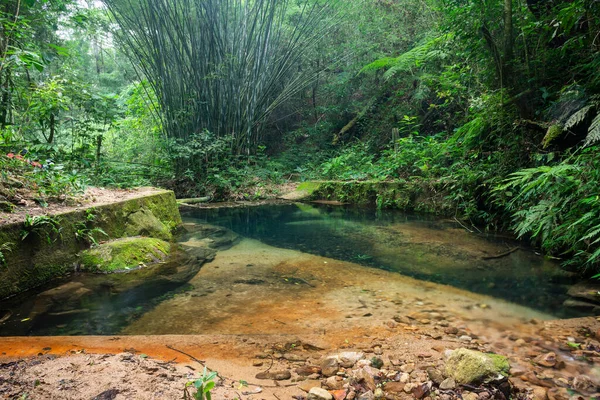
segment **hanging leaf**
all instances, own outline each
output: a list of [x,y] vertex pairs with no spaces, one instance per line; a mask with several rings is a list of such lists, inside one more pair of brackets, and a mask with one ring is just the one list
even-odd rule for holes
[[593,144],[599,141],[600,141],[600,114],[597,114],[596,116],[589,127],[587,136],[585,140],[584,146],[589,146],[587,145]]
[[568,130],[573,127],[577,125],[585,119],[588,114],[588,113],[593,107],[593,105],[587,105],[571,115],[567,121],[564,126],[564,131]]

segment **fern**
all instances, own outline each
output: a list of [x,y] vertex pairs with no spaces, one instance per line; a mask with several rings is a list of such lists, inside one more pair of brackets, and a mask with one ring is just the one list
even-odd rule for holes
[[451,33],[430,39],[395,58],[386,57],[375,61],[362,68],[359,74],[383,69],[387,69],[383,76],[385,80],[390,80],[397,74],[401,72],[410,72],[413,68],[417,68],[434,59],[442,59],[446,57],[447,53],[436,47],[442,43],[448,42],[452,37]]
[[600,114],[597,114],[593,121],[588,129],[588,132],[585,141],[584,146],[589,146],[587,145],[593,144],[599,141],[600,141]]
[[565,131],[577,125],[581,122],[587,117],[588,113],[595,106],[591,105],[587,105],[576,112],[569,117],[564,126],[563,130]]

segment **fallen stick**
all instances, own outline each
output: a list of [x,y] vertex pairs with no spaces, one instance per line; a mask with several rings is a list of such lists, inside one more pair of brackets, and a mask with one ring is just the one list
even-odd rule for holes
[[516,247],[512,249],[511,249],[506,252],[499,254],[500,255],[488,256],[482,257],[483,260],[486,260],[497,259],[505,257],[520,249],[520,247]]

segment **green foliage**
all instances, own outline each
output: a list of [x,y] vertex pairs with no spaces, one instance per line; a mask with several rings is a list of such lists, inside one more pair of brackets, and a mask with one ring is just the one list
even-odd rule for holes
[[77,239],[83,242],[87,245],[99,245],[96,237],[101,236],[108,237],[105,231],[98,227],[95,227],[94,225],[96,218],[95,209],[89,208],[85,210],[86,217],[84,221],[80,221],[75,224],[75,235]]
[[[207,368],[205,366],[202,376],[197,380],[186,383],[186,386],[184,390],[184,399],[195,400],[211,400],[211,391],[216,384],[214,380],[219,374],[215,371],[208,372]],[[187,389],[192,386],[196,388],[196,392],[191,396]]]
[[45,215],[33,216],[27,214],[23,223],[23,229],[20,236],[22,241],[24,241],[28,238],[34,235],[44,240],[49,244],[50,244],[61,238],[62,227],[60,225],[60,218]]
[[0,266],[2,266],[6,265],[6,254],[12,252],[15,246],[15,244],[11,242],[7,242],[0,245]]
[[565,264],[586,273],[597,271],[600,259],[600,200],[598,196],[597,182],[600,177],[597,147],[589,147],[583,154],[571,158],[552,166],[543,166],[525,169],[512,174],[506,181],[495,189],[497,201],[505,205],[513,216],[513,227],[520,237],[530,237],[549,254],[565,257]]

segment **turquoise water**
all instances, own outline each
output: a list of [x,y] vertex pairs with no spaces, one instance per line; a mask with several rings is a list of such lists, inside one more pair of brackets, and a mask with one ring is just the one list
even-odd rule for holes
[[242,236],[259,240],[272,246],[297,250],[308,253],[353,262],[367,266],[396,272],[416,278],[457,287],[478,293],[489,295],[533,308],[560,317],[580,316],[579,312],[562,306],[571,278],[555,263],[535,254],[532,250],[524,248],[499,259],[483,259],[483,256],[494,256],[524,245],[511,239],[467,232],[455,222],[397,212],[324,205],[271,205],[254,207],[199,209],[182,213],[184,221],[212,224],[228,228]]
[[[560,317],[580,316],[578,312],[562,306],[571,279],[556,265],[524,247],[498,259],[486,259],[523,245],[507,238],[488,236],[468,232],[454,222],[393,212],[319,205],[291,204],[232,208],[200,209],[183,213],[183,218],[192,232],[205,232],[209,237],[193,233],[181,238],[182,243],[189,243],[190,235],[196,235],[196,240],[230,246],[236,243],[232,233],[205,224],[226,228],[244,237],[258,240],[269,245],[356,263],[372,268],[378,268],[503,299]],[[163,302],[194,288],[188,282],[202,266],[185,258],[172,258],[165,264],[142,271],[121,275],[76,274],[64,280],[0,303],[0,336],[29,335],[108,335],[117,334]]]

